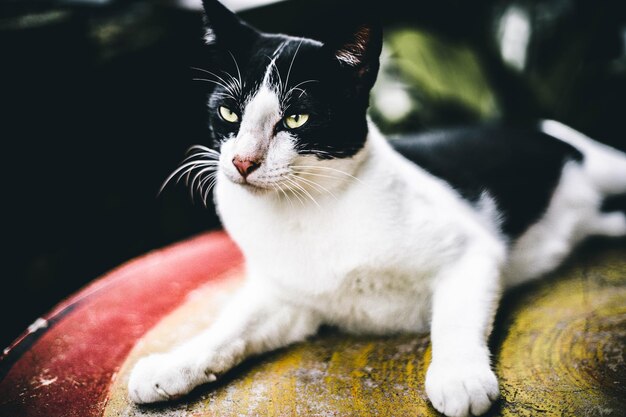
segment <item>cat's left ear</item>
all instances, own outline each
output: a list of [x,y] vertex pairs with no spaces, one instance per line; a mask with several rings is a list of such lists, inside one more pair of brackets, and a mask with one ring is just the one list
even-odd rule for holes
[[258,31],[241,19],[217,0],[202,0],[204,10],[205,32],[205,41],[208,45],[212,45],[222,49],[234,51],[245,48],[251,47],[253,42],[259,35]]
[[380,24],[375,22],[368,22],[353,25],[350,30],[335,34],[332,39],[324,43],[324,46],[345,71],[348,71],[356,82],[359,90],[364,92],[368,92],[375,82],[379,68],[379,59],[382,47],[382,29]]

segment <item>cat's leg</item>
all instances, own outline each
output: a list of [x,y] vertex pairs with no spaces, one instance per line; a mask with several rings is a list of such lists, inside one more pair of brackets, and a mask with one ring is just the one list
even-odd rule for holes
[[599,213],[595,218],[591,219],[584,225],[587,233],[590,235],[597,235],[611,237],[621,237],[626,236],[626,214],[622,212],[611,212],[609,213]]
[[494,243],[490,249],[486,246],[470,248],[458,262],[443,271],[435,285],[433,296],[433,311],[431,327],[432,361],[427,372],[425,384],[427,394],[432,404],[437,410],[450,417],[459,417],[471,414],[479,415],[487,411],[499,394],[497,379],[490,365],[490,354],[487,344],[500,294],[500,272],[505,250]]
[[241,290],[221,313],[218,319],[209,329],[170,352],[150,355],[140,360],[135,366],[131,373],[128,387],[130,399],[136,403],[148,403],[173,399],[189,392],[198,385],[214,381],[222,374],[249,356],[279,348],[304,339],[317,331],[320,323],[317,314],[300,305],[296,306],[277,299],[274,295],[265,289],[248,284]]

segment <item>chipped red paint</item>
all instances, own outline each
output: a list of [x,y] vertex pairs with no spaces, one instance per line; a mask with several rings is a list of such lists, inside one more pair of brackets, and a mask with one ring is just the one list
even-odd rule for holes
[[212,232],[147,254],[123,265],[100,278],[58,306],[44,318],[50,325],[38,331],[42,334],[28,347],[29,332],[20,337],[0,359],[0,365],[11,366],[0,384],[0,417],[100,417],[107,398],[108,389],[119,368],[139,338],[184,300],[188,293],[209,280],[218,279],[231,269],[241,264],[242,256],[232,241],[222,232]]

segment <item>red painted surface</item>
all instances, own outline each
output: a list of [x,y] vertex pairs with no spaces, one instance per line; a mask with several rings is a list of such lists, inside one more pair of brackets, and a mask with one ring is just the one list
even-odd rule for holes
[[[166,315],[184,301],[187,294],[209,280],[218,279],[227,271],[241,264],[242,256],[232,241],[221,231],[203,235],[142,256],[123,265],[100,278],[74,296],[60,304],[44,318],[50,320],[58,319],[15,363],[0,383],[0,417],[91,417],[100,416],[106,401],[108,389],[115,374],[138,339]],[[26,342],[23,336],[12,345],[13,350]],[[15,354],[15,350],[0,358],[0,363]]]

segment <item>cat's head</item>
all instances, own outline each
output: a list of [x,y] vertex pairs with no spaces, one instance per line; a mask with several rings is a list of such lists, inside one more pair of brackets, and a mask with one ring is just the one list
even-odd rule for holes
[[304,198],[306,192],[320,194],[322,188],[348,180],[349,166],[365,145],[367,134],[366,112],[369,100],[369,93],[378,72],[382,40],[381,28],[372,24],[359,24],[322,41],[284,35],[263,33],[246,24],[216,0],[204,0],[206,39],[211,61],[207,68],[197,68],[198,76],[214,87],[208,98],[209,129],[215,149],[220,151],[218,169],[229,180],[253,191],[294,192]]

